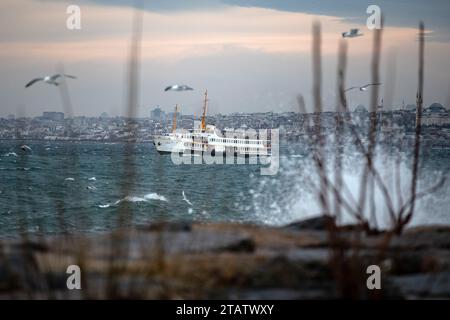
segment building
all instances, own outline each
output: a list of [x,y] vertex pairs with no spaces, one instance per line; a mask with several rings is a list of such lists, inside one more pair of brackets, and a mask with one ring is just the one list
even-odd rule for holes
[[408,104],[405,108],[405,111],[411,112],[415,113],[416,111],[416,105],[412,104]]
[[446,113],[447,111],[441,104],[437,103],[433,103],[427,108],[425,108],[424,113],[433,114],[439,114]]
[[445,126],[450,124],[450,112],[441,105],[442,104],[437,103],[433,103],[428,107],[424,109],[423,114],[423,118],[422,123],[426,126]]
[[106,119],[110,118],[108,113],[104,112],[102,114],[101,112],[100,119]]
[[161,122],[165,121],[166,116],[164,111],[158,106],[156,108],[151,111],[150,118],[155,121]]
[[[175,112],[174,114],[174,112],[170,112],[169,114],[168,112],[167,119],[171,121],[174,117]],[[181,113],[179,112],[176,113],[176,118],[179,119],[181,118]]]
[[60,121],[64,120],[64,113],[62,112],[43,112],[41,119],[56,121]]
[[355,108],[354,112],[359,113],[368,113],[367,108],[366,110],[365,106],[361,105],[359,105]]

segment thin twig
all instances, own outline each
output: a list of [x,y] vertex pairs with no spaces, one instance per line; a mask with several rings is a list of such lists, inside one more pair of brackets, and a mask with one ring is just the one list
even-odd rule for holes
[[401,231],[408,221],[410,221],[414,213],[416,198],[416,194],[417,184],[419,172],[418,171],[420,158],[421,129],[422,109],[423,99],[424,65],[424,23],[420,21],[419,28],[419,55],[418,78],[418,87],[416,103],[416,115],[415,136],[414,153],[412,173],[411,190],[411,205],[409,211],[403,221],[403,212],[399,212],[397,223],[397,229],[399,233]]

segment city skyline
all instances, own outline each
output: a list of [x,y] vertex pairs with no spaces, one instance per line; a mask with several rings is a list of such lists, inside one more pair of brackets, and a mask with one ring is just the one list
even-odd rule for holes
[[[226,113],[221,113],[207,114],[207,116],[243,114],[261,114],[268,113],[279,114],[288,113],[309,114],[314,113],[314,110],[304,113],[299,110],[293,111],[269,111],[241,112],[237,111]],[[142,114],[135,117],[138,119],[153,118],[152,113],[158,109],[163,113],[165,117],[173,115],[175,109],[165,109],[159,105],[152,107],[147,107],[148,114]],[[412,103],[403,103],[402,105],[385,109],[380,106],[377,108],[377,112],[382,111],[407,111],[413,107],[416,108],[416,105]],[[126,118],[126,116],[120,115],[111,115],[105,111],[100,111],[100,114],[94,115],[88,115],[80,114],[71,116],[71,118],[81,117],[96,118],[107,118],[122,117]],[[63,111],[45,110],[41,114],[24,116],[25,118],[27,117],[34,118],[45,117],[45,114],[62,114],[64,119],[67,119],[66,115]],[[368,108],[364,105],[360,104],[353,107],[347,112],[360,112],[362,107],[365,111],[369,112]],[[434,105],[438,105],[450,112],[450,109],[438,102],[434,102],[429,105],[424,106],[424,111]],[[187,116],[201,117],[201,114],[189,113],[185,113],[178,111],[177,114]],[[0,116],[0,118],[16,118],[16,114],[9,114],[5,116]],[[333,109],[325,110],[322,112],[337,112]]]

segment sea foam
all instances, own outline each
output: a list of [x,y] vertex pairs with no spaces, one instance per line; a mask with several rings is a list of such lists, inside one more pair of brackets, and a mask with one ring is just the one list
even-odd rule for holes
[[137,196],[130,196],[130,195],[123,198],[112,203],[97,206],[100,208],[107,208],[111,206],[116,206],[123,202],[130,202],[134,203],[141,202],[148,202],[154,200],[168,202],[167,198],[163,196],[156,193],[150,193],[141,197]]
[[4,156],[8,157],[11,156],[17,157],[18,156],[17,153],[13,152],[8,152],[10,153],[6,153]]

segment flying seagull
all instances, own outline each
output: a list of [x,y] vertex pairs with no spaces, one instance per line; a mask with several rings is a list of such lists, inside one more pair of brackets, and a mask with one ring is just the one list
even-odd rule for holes
[[173,85],[165,88],[165,91],[183,91],[192,90],[194,89],[186,85]]
[[345,92],[355,89],[359,89],[361,91],[366,91],[369,86],[381,85],[381,83],[373,83],[371,84],[367,84],[363,86],[359,87],[353,87],[349,88],[344,91]]
[[52,76],[47,76],[40,78],[36,78],[32,80],[28,83],[26,84],[25,88],[27,88],[34,84],[35,83],[40,81],[44,81],[45,83],[50,84],[57,86],[60,84],[57,80],[58,79],[62,77],[73,78],[71,79],[76,79],[76,77],[71,75],[63,74],[56,74]]
[[184,192],[184,190],[182,190],[182,192],[183,200],[189,204],[191,207],[193,205],[187,198]]
[[344,32],[342,33],[342,37],[345,38],[351,38],[361,36],[364,34],[359,33],[359,29],[350,29],[350,31]]

